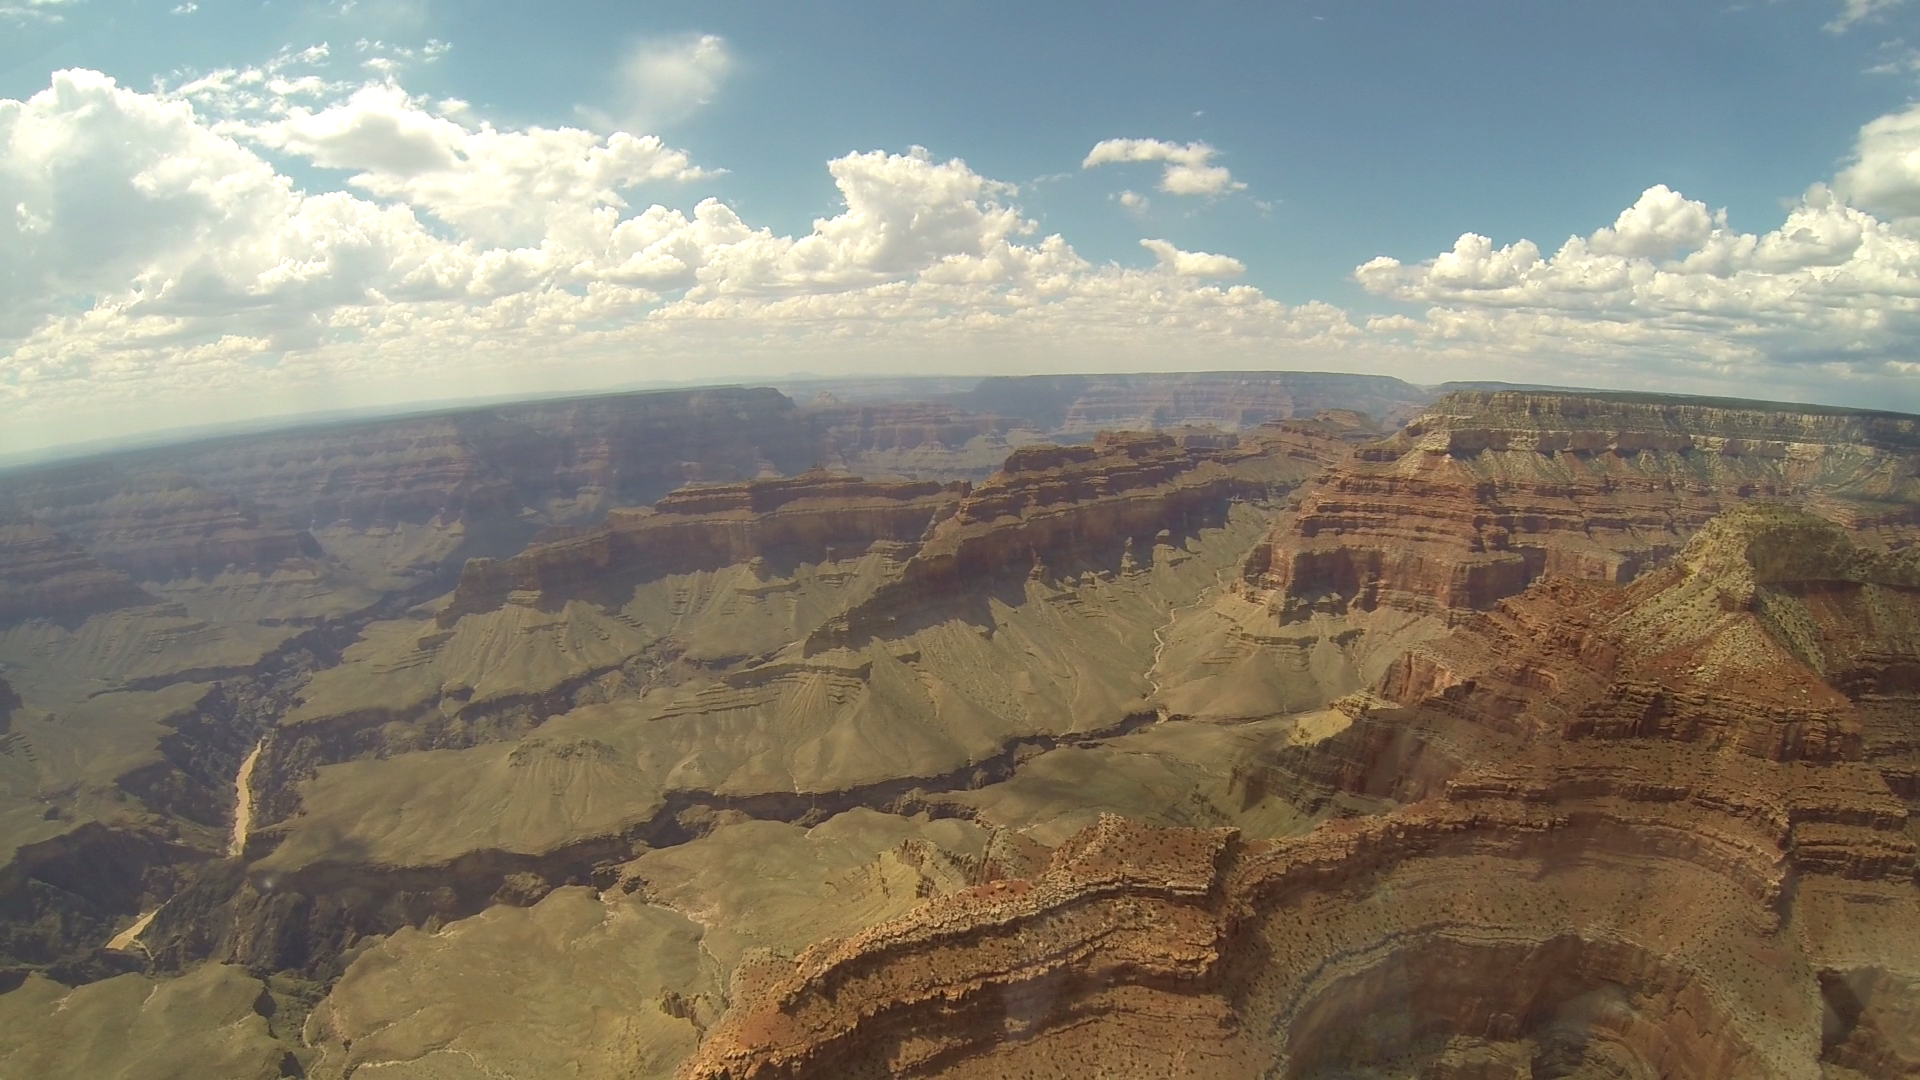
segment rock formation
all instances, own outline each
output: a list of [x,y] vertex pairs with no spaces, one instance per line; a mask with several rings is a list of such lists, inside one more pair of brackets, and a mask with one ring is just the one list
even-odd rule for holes
[[943,479],[983,480],[1000,466],[1012,449],[1022,445],[1049,440],[1046,431],[1028,421],[969,412],[955,405],[932,403],[888,404],[842,404],[828,393],[804,406],[805,415],[820,428],[826,458],[851,470]]
[[303,532],[244,511],[234,495],[210,490],[178,471],[155,471],[129,475],[105,463],[39,471],[9,486],[17,512],[77,540],[100,561],[141,581],[160,581],[203,574],[210,576],[230,567],[269,571],[285,562],[320,554],[314,539]]
[[958,401],[973,411],[1025,420],[1046,432],[1091,434],[1101,430],[1144,430],[1191,426],[1244,430],[1270,422],[1305,418],[1328,410],[1351,409],[1395,427],[1433,400],[1431,393],[1394,378],[1317,372],[1214,372],[1186,374],[997,377],[986,379]]
[[154,598],[141,591],[126,574],[104,567],[88,553],[45,526],[30,522],[0,522],[0,625],[31,618],[82,618],[94,613],[134,605],[154,603]]
[[[183,1054],[224,1075],[689,1076],[1881,1077],[1920,1069],[1915,810],[1920,807],[1919,420],[1837,410],[1626,395],[1463,389],[1393,433],[1430,395],[1394,381],[1281,373],[820,384],[800,394],[728,389],[533,402],[223,439],[0,474],[0,1076],[178,1075]],[[168,1044],[147,1058],[83,1025]]]
[[1221,716],[1264,715],[1315,707],[1368,685],[1401,650],[1521,590],[1544,575],[1623,583],[1668,559],[1713,515],[1749,499],[1781,499],[1805,505],[1854,529],[1870,544],[1901,547],[1920,533],[1920,422],[1910,417],[1756,403],[1573,392],[1470,391],[1450,394],[1402,429],[1331,466],[1247,556],[1234,590],[1172,631],[1172,681],[1205,665],[1210,683],[1174,704],[1176,711]]
[[1910,725],[1885,704],[1890,679],[1920,659],[1920,560],[1862,551],[1833,523],[1782,507],[1753,505],[1720,518],[1691,543],[1677,564],[1625,589],[1599,583],[1546,582],[1405,658],[1345,729],[1305,745],[1273,768],[1385,811],[1326,824],[1299,839],[1245,842],[1229,831],[1156,830],[1110,818],[1067,841],[1040,876],[977,887],[851,937],[743,971],[731,1010],[680,1075],[687,1078],[1152,1074],[1190,1076],[1478,1075],[1807,1076],[1834,1065],[1877,1076],[1908,1075],[1915,1063],[1898,1019],[1912,1012],[1920,941],[1878,941],[1875,967],[1859,965],[1860,933],[1920,916],[1908,806],[1890,784],[1911,750],[1868,752]]
[[1666,558],[1711,516],[1745,498],[1803,501],[1850,526],[1920,524],[1920,483],[1913,471],[1920,454],[1920,422],[1911,417],[1747,403],[1678,400],[1626,395],[1502,391],[1451,394],[1392,436],[1337,465],[1269,539],[1252,553],[1242,574],[1248,589],[1267,595],[1282,622],[1310,613],[1391,608],[1452,621],[1515,593],[1543,574],[1623,582]]
[[868,633],[882,633],[897,620],[1011,569],[1041,576],[1094,559],[1129,567],[1159,538],[1222,523],[1229,505],[1289,488],[1346,447],[1332,431],[1301,427],[1240,437],[1200,433],[1102,433],[1091,445],[1026,447],[1012,452],[999,472],[969,493],[951,516],[941,519],[895,581],[883,585],[870,600],[828,624],[811,644],[820,648]]
[[945,485],[930,481],[873,482],[814,470],[799,476],[690,487],[670,494],[650,508],[612,510],[605,525],[537,544],[504,563],[477,558],[466,565],[453,601],[440,615],[442,625],[451,625],[463,613],[495,609],[514,591],[562,594],[570,587],[712,569],[755,559],[810,562],[862,554],[877,543],[916,544],[935,522],[958,509],[967,490],[965,483]]

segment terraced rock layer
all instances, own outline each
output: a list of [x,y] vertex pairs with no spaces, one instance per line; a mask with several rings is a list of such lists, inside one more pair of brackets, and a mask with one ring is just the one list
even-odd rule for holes
[[45,526],[30,522],[0,522],[0,624],[31,618],[63,617],[76,620],[101,611],[154,602],[125,574],[106,567],[80,547]]
[[1401,430],[1330,466],[1247,555],[1234,590],[1170,631],[1169,682],[1206,669],[1209,682],[1174,704],[1183,713],[1224,718],[1273,715],[1320,706],[1371,684],[1400,652],[1547,576],[1624,583],[1670,559],[1714,514],[1756,498],[1801,504],[1852,528],[1872,547],[1902,547],[1920,535],[1920,422],[1911,417],[1760,403],[1563,391],[1472,391],[1449,394]]
[[1501,391],[1450,394],[1395,434],[1332,468],[1301,506],[1249,559],[1242,575],[1248,590],[1268,597],[1280,621],[1299,621],[1314,612],[1342,613],[1388,608],[1452,621],[1518,592],[1541,575],[1624,582],[1667,557],[1710,517],[1741,501],[1754,498],[1802,502],[1854,528],[1920,525],[1920,422],[1911,417],[1764,404],[1610,394]]
[[[582,882],[634,844],[674,844],[700,834],[699,816],[725,813],[810,822],[857,806],[891,805],[991,782],[1070,736],[1120,732],[1151,717],[1144,677],[1167,609],[1209,588],[1259,526],[1246,500],[1284,489],[1343,449],[1340,424],[1256,435],[1111,436],[1087,446],[1023,452],[988,485],[871,481],[826,473],[689,487],[640,512],[615,511],[607,525],[538,543],[510,561],[469,563],[459,591],[429,623],[410,618],[373,626],[266,741],[254,775],[260,799],[247,886],[224,914],[182,902],[155,923],[162,938],[192,922],[227,927],[199,940],[220,955],[306,967],[343,947],[342,928],[360,934],[472,913],[517,874],[551,886]],[[918,599],[924,618],[834,642],[824,636],[887,590],[913,586],[923,558],[951,562],[958,551],[969,570]],[[349,910],[332,906],[332,894],[361,897]],[[1015,562],[974,553],[1017,550]]]
[[612,510],[604,526],[534,545],[508,561],[472,560],[465,567],[453,602],[439,615],[442,625],[451,625],[463,613],[496,609],[516,590],[559,595],[570,589],[642,575],[652,577],[712,569],[755,559],[815,562],[834,554],[842,557],[864,552],[876,543],[916,544],[936,522],[956,511],[968,489],[964,482],[945,485],[930,481],[869,482],[860,478],[815,471],[796,477],[699,486],[671,493],[649,508]]
[[1355,410],[1390,428],[1399,425],[1433,400],[1429,392],[1394,378],[1318,372],[1208,372],[1187,374],[1027,376],[987,378],[957,402],[972,411],[1026,421],[1049,433],[1087,435],[1103,430],[1142,430],[1192,426],[1244,431],[1271,422],[1306,418],[1330,410]]
[[1316,426],[1264,429],[1242,437],[1203,433],[1102,433],[1088,446],[1031,446],[1012,453],[998,473],[968,493],[952,515],[940,519],[896,578],[818,632],[809,647],[819,648],[887,631],[901,620],[1009,570],[1040,576],[1091,558],[1131,566],[1158,535],[1188,532],[1224,520],[1225,509],[1236,501],[1266,498],[1297,483],[1317,465],[1342,452],[1344,428],[1324,422]]
[[1664,1076],[1905,1076],[1918,1065],[1895,1019],[1918,1007],[1920,899],[1909,805],[1888,781],[1906,765],[1887,740],[1911,733],[1911,711],[1884,706],[1920,649],[1920,561],[1863,549],[1833,523],[1785,507],[1758,504],[1721,517],[1692,541],[1676,564],[1625,589],[1602,583],[1544,583],[1409,655],[1340,728],[1305,738],[1275,772],[1377,812],[1326,824],[1299,839],[1247,842],[1229,831],[1157,830],[1111,818],[1067,841],[1039,876],[978,886],[861,933],[742,973],[731,1009],[679,1075],[687,1080],[828,1076]]

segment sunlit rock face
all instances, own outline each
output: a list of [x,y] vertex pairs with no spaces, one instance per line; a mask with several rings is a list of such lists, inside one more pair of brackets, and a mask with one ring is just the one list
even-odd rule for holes
[[751,387],[531,403],[233,438],[0,475],[0,1004],[0,1076],[178,1075],[179,1055],[141,1058],[110,1038],[76,1057],[75,1025],[154,1033],[234,1074],[325,1077],[1172,1076],[1208,1077],[1907,1076],[1919,984],[1913,810],[1920,802],[1920,606],[1912,418],[1688,399],[1476,391],[1440,400],[1389,380],[1205,375],[921,383],[926,399],[886,398],[867,382],[787,396]]
[[[1407,655],[1342,728],[1273,763],[1308,799],[1371,798],[1377,814],[1331,821],[1298,838],[1251,841],[1230,830],[1161,830],[1109,818],[1066,841],[1037,876],[976,887],[854,936],[742,974],[732,1009],[682,1077],[1137,1074],[1211,1076],[1813,1076],[1833,1067],[1904,1076],[1912,1049],[1891,1029],[1913,1010],[1920,906],[1904,782],[1913,767],[1910,690],[1891,708],[1886,678],[1920,659],[1920,560],[1864,550],[1834,523],[1781,505],[1754,505],[1713,520],[1672,565],[1631,586],[1546,582]],[[1907,926],[1874,946],[1885,967],[1861,965],[1862,935]]]
[[1278,690],[1304,707],[1365,687],[1406,644],[1427,638],[1547,576],[1624,583],[1669,559],[1713,515],[1750,499],[1774,499],[1802,505],[1855,530],[1870,546],[1905,545],[1920,531],[1920,422],[1911,417],[1757,403],[1572,392],[1479,391],[1450,393],[1399,431],[1331,467],[1244,561],[1234,596],[1221,607],[1243,641],[1292,673]]

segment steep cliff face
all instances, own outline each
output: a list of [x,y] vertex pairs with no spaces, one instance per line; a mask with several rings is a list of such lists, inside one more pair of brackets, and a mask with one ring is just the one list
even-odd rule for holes
[[535,545],[506,561],[479,559],[468,562],[452,603],[440,614],[441,625],[452,625],[462,614],[495,609],[514,591],[562,594],[569,587],[658,577],[767,559],[808,562],[857,556],[878,543],[917,543],[938,520],[955,512],[967,490],[965,483],[944,485],[930,481],[869,482],[861,478],[816,471],[798,476],[689,487],[665,496],[652,508],[610,511],[606,525]]
[[1027,421],[1045,431],[1060,434],[1089,434],[1103,430],[1146,430],[1193,426],[1243,430],[1275,421],[1308,417],[1327,410],[1355,410],[1393,427],[1433,400],[1430,393],[1400,380],[1386,377],[1308,372],[1216,372],[1183,374],[990,377],[958,401],[970,410]]
[[[1041,875],[966,891],[864,932],[742,973],[731,1010],[680,1075],[687,1078],[1157,1074],[1180,1076],[1812,1076],[1831,1066],[1904,1076],[1912,1056],[1895,1020],[1919,1006],[1920,910],[1909,804],[1889,781],[1900,769],[1882,736],[1911,724],[1878,706],[1890,676],[1920,661],[1920,561],[1861,550],[1833,523],[1781,506],[1754,506],[1726,515],[1697,536],[1674,566],[1624,589],[1601,583],[1546,582],[1409,655],[1340,725],[1306,727],[1268,780],[1375,810],[1292,839],[1247,842],[1226,831],[1157,830],[1110,820],[1065,842]],[[1871,638],[1882,648],[1868,660],[1850,643]]]
[[474,422],[463,417],[416,418],[294,431],[242,440],[223,440],[177,454],[178,467],[210,487],[281,514],[302,528],[342,521],[361,523],[412,521],[515,510],[511,480],[495,469],[467,435]]
[[[1920,505],[1920,429],[1911,417],[1747,403],[1559,392],[1478,391],[1450,394],[1399,432],[1365,447],[1326,470],[1245,559],[1234,591],[1170,632],[1180,665],[1210,664],[1226,677],[1211,689],[1227,715],[1262,715],[1318,706],[1370,684],[1399,652],[1546,576],[1624,583],[1671,558],[1704,522],[1722,510],[1755,498],[1794,501],[1848,525],[1879,547],[1900,547],[1913,539]],[[1177,708],[1204,713],[1215,707],[1184,700]],[[1263,699],[1283,706],[1261,712]]]
[[562,499],[588,494],[605,500],[603,506],[643,504],[687,483],[743,480],[772,473],[794,475],[825,461],[816,424],[797,409],[792,401],[773,389],[737,387],[618,396],[504,408],[498,414],[505,421],[520,424],[562,447],[556,482],[533,480],[556,485]]
[[244,510],[234,495],[210,490],[178,471],[128,472],[104,462],[32,473],[0,488],[0,497],[10,497],[18,513],[73,538],[106,565],[146,582],[201,575],[210,577],[230,568],[269,572],[284,563],[319,554],[318,546],[304,532]]
[[1386,607],[1450,621],[1512,595],[1543,574],[1625,582],[1672,553],[1713,514],[1746,498],[1801,500],[1849,524],[1913,524],[1920,513],[1920,422],[1910,417],[1761,405],[1566,393],[1478,392],[1451,394],[1387,440],[1364,449],[1329,472],[1302,505],[1248,561],[1243,575],[1248,588],[1267,595],[1283,623],[1317,611],[1337,613]]
[[528,508],[562,518],[655,497],[690,480],[729,479],[803,470],[817,459],[815,441],[787,398],[769,389],[719,388],[710,390],[620,395],[313,428],[241,439],[223,439],[148,455],[213,489],[282,515],[302,528],[342,521],[370,524],[505,515],[509,520]]
[[1214,432],[1102,433],[1090,445],[1033,445],[1012,452],[999,472],[969,493],[951,516],[939,522],[897,578],[876,591],[871,599],[826,625],[809,644],[814,649],[889,630],[899,619],[1012,571],[1045,577],[1093,560],[1123,568],[1147,561],[1156,542],[1223,523],[1230,505],[1285,490],[1345,449],[1336,428],[1303,427],[1237,436]]
[[90,614],[128,606],[154,603],[154,598],[141,591],[125,573],[102,566],[98,560],[57,533],[38,523],[0,522],[0,625],[30,618],[83,618]]

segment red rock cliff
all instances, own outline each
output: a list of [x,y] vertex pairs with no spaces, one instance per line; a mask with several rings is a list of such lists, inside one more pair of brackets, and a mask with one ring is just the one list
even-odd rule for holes
[[[1913,748],[1894,749],[1916,691],[1885,708],[1886,674],[1920,663],[1920,562],[1857,550],[1838,526],[1784,507],[1753,506],[1705,529],[1675,565],[1627,589],[1599,583],[1545,582],[1418,651],[1351,712],[1353,725],[1274,763],[1275,773],[1318,774],[1348,796],[1380,800],[1371,816],[1335,819],[1301,837],[1249,844],[1228,831],[1156,830],[1109,819],[1069,840],[1034,880],[997,882],[928,904],[895,921],[741,973],[731,1008],[680,1075],[687,1080],[877,1076],[1313,1076],[1398,1068],[1402,1074],[1525,1078],[1544,1062],[1561,1075],[1804,1077],[1841,1063],[1874,1076],[1908,1076],[1916,1061],[1898,1020],[1920,1004],[1920,982],[1900,971],[1846,967],[1857,934],[1887,933],[1920,915],[1908,806],[1889,783]],[[1850,696],[1822,672],[1875,670]],[[1871,637],[1888,645],[1869,662],[1851,644]],[[1910,956],[1882,939],[1880,954]]]
[[1248,559],[1242,574],[1247,590],[1267,597],[1283,622],[1313,613],[1390,608],[1454,620],[1518,592],[1543,574],[1624,582],[1668,557],[1712,515],[1747,498],[1798,500],[1851,524],[1905,526],[1920,520],[1920,420],[1910,417],[1786,406],[1615,395],[1502,391],[1450,394],[1402,430],[1330,469],[1303,502]]
[[917,481],[872,481],[820,471],[796,476],[690,487],[667,495],[652,508],[612,511],[605,525],[533,545],[510,560],[476,559],[467,562],[454,600],[442,617],[447,622],[464,613],[495,608],[514,590],[549,592],[590,581],[627,576],[649,577],[744,562],[755,557],[782,556],[812,559],[857,555],[879,542],[916,543],[959,505],[967,485]]

